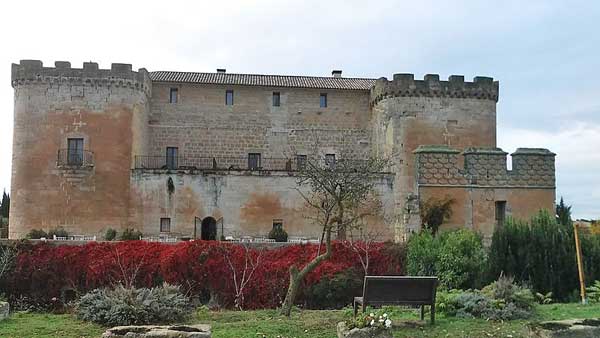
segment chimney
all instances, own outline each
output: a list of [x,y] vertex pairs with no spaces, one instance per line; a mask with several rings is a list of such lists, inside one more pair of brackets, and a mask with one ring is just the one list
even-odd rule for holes
[[341,78],[342,76],[342,70],[333,70],[332,73],[332,77],[337,78]]
[[226,73],[226,69],[222,68],[218,68],[217,71],[217,73]]

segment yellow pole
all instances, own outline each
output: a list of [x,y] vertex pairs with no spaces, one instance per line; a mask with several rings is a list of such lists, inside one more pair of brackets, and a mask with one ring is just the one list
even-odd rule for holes
[[578,224],[574,222],[573,224],[574,230],[574,234],[576,249],[577,262],[579,275],[580,287],[581,298],[582,304],[587,304],[584,275],[582,259],[582,254],[580,242],[578,232]]

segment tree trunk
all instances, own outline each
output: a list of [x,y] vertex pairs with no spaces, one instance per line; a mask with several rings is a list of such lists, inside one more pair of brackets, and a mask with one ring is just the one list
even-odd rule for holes
[[290,280],[288,290],[281,309],[281,314],[289,317],[302,281],[308,273],[312,271],[323,261],[327,259],[331,256],[331,231],[329,228],[326,233],[326,252],[317,256],[311,261],[301,270],[300,270],[295,266],[290,267]]

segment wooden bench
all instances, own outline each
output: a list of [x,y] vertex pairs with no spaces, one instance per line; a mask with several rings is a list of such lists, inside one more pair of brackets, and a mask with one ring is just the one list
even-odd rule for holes
[[435,309],[436,293],[438,282],[438,277],[405,276],[365,276],[364,280],[362,297],[354,297],[354,316],[358,311],[358,307],[360,304],[364,313],[367,305],[379,306],[386,305],[400,305],[421,306],[421,320],[424,320],[424,306],[429,304],[430,308],[431,323],[434,324],[435,320]]

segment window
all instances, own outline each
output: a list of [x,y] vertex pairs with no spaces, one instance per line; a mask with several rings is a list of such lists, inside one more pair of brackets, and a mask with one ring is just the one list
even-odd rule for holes
[[225,103],[226,105],[230,105],[230,106],[234,104],[234,94],[233,90],[227,90],[226,92]]
[[178,99],[178,88],[170,88],[169,99],[169,103],[177,103]]
[[70,165],[80,166],[83,165],[83,145],[84,143],[83,138],[68,138],[67,160],[67,164]]
[[320,96],[320,107],[323,108],[327,107],[327,94],[325,93],[321,93]]
[[272,103],[274,107],[279,107],[280,105],[280,93],[278,92],[273,92],[273,96],[272,101],[273,101]]
[[166,156],[166,163],[167,169],[176,169],[178,166],[178,148],[176,147],[167,147]]
[[281,219],[274,219],[273,222],[273,229],[283,229],[283,220]]
[[335,167],[336,157],[335,159],[335,154],[326,154],[325,157],[325,165],[330,168],[332,169]]
[[306,167],[307,159],[307,155],[297,155],[296,158],[297,165],[297,169],[302,169]]
[[500,227],[504,225],[506,214],[506,201],[496,201],[495,204],[495,218],[497,226]]
[[249,153],[248,156],[248,168],[251,170],[255,170],[260,169],[261,165],[261,154],[259,153]]
[[169,218],[161,218],[160,221],[160,232],[170,232],[171,219]]

